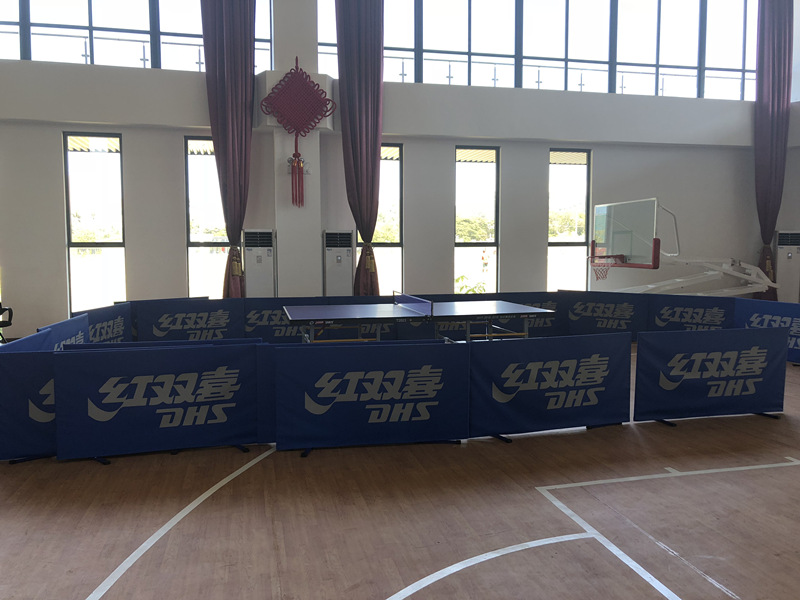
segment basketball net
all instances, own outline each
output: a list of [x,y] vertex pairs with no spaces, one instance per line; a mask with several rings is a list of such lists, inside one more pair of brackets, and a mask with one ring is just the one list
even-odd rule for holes
[[603,280],[607,279],[608,274],[611,267],[624,262],[624,257],[620,255],[611,255],[607,256],[597,256],[589,257],[591,262],[592,269],[595,277],[595,281]]

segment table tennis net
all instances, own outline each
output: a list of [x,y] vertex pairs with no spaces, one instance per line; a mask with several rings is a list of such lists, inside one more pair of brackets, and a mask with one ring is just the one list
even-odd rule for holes
[[394,292],[394,302],[395,304],[414,311],[425,316],[432,316],[432,302],[418,297],[397,292]]

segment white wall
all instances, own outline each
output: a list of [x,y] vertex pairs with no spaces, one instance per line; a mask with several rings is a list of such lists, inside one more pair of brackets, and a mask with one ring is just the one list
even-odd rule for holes
[[549,144],[514,142],[506,142],[501,145],[500,167],[501,171],[501,201],[500,205],[498,266],[499,286],[500,291],[525,291],[546,289],[547,273],[548,199]]
[[0,129],[0,273],[3,304],[15,309],[13,330],[5,331],[6,337],[19,337],[35,332],[37,327],[60,321],[68,317],[66,237],[62,140],[60,128],[38,123],[3,123]]
[[[752,103],[741,102],[391,83],[385,86],[384,139],[404,144],[404,284],[409,293],[452,292],[455,178],[454,149],[457,144],[495,145],[501,147],[499,285],[501,291],[543,290],[546,285],[548,152],[551,147],[589,149],[593,154],[593,202],[600,203],[655,196],[679,215],[682,250],[688,255],[729,256],[755,261],[759,245],[752,177]],[[209,135],[204,75],[196,73],[0,60],[0,282],[3,303],[15,308],[15,326],[6,333],[15,338],[68,316],[62,137],[64,130],[120,133],[123,138],[127,289],[129,299],[186,295],[184,135]],[[306,177],[306,209],[291,207],[286,157],[293,149],[293,136],[256,110],[250,192],[245,228],[277,229],[280,295],[321,294],[321,231],[354,228],[345,194],[338,118],[326,119],[312,136],[301,139],[301,152],[310,162],[311,173]],[[276,3],[276,55],[285,68],[258,76],[257,101],[267,93],[299,54],[302,66],[313,71],[316,26],[313,0]],[[784,204],[777,228],[800,229],[800,105],[794,105]],[[600,290],[664,279],[665,273],[620,272],[618,268]],[[331,94],[335,94],[335,81],[311,74]]]
[[414,294],[429,293],[453,293],[454,250],[455,228],[454,222],[455,174],[455,142],[448,140],[414,138],[404,141],[404,196],[403,200],[404,236],[404,268],[403,273],[404,291]]
[[[179,132],[171,130],[138,128],[130,130],[122,130],[122,158],[126,256],[127,300],[134,300],[187,296],[186,205],[185,182],[175,175],[185,168],[184,137]],[[182,220],[185,226],[177,227]]]

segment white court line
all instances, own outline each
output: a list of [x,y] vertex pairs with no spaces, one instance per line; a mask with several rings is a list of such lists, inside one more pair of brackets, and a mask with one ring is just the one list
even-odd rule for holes
[[682,562],[686,566],[708,581],[712,585],[718,588],[719,590],[735,600],[742,600],[739,596],[712,578],[690,562],[684,558],[677,552],[656,538],[633,522],[627,519],[632,526],[658,546]]
[[594,537],[588,533],[581,533],[536,540],[488,552],[484,554],[461,561],[438,571],[416,582],[391,596],[388,600],[402,600],[430,585],[452,574],[479,563],[519,551],[551,544]]
[[[680,472],[673,468],[667,468],[667,473],[565,484],[537,487],[537,490],[547,497],[554,505],[603,544],[616,556],[667,598],[679,600],[673,593],[617,547],[559,500],[554,497],[550,490],[592,486],[613,483],[622,483],[707,474],[716,474],[800,465],[800,461],[791,457],[785,457],[788,462],[746,466]],[[678,558],[702,576],[710,583],[732,598],[739,598],[721,584],[692,565],[673,550],[646,533],[655,544]]]
[[649,584],[666,598],[670,600],[680,600],[680,598],[615,545],[559,500],[545,488],[537,488],[545,497],[565,514],[594,538],[602,544],[623,563],[630,568]]
[[[582,534],[575,534],[537,540],[489,552],[460,562],[440,570],[412,584],[388,598],[387,600],[403,600],[433,583],[473,565],[510,553],[549,544],[591,538],[597,540],[665,597],[671,600],[681,600],[675,594],[565,505],[551,494],[549,490],[573,488],[615,483],[623,483],[674,477],[744,471],[800,465],[800,460],[786,456],[788,462],[782,463],[690,471],[682,472],[670,467],[666,469],[667,473],[544,486],[535,488],[552,503],[586,531]],[[689,564],[693,569],[698,572],[713,585],[733,598],[739,598],[723,586]],[[649,536],[657,545],[686,562],[671,549]]]
[[785,457],[788,462],[774,463],[762,465],[757,465],[723,468],[689,471],[679,471],[668,466],[666,473],[599,480],[584,482],[578,482],[538,487],[537,489],[542,490],[564,489],[580,487],[584,487],[614,483],[623,483],[665,478],[733,472],[765,469],[781,467],[796,466],[800,465],[800,460],[790,457]]
[[276,451],[274,447],[266,451],[223,479],[201,495],[172,518],[141,545],[124,561],[88,596],[86,600],[99,600],[129,568],[133,566],[138,559],[185,517],[207,499],[227,484],[262,460]]

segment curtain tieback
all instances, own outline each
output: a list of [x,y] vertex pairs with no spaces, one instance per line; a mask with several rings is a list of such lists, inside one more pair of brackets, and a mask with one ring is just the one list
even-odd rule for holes
[[775,264],[774,266],[772,247],[768,244],[764,244],[762,249],[762,253],[765,259],[764,271],[767,276],[771,281],[776,282]]
[[370,242],[363,242],[363,248],[362,255],[365,262],[365,267],[369,273],[376,273],[377,269],[376,266],[376,262],[374,256],[373,247]]
[[229,251],[231,258],[231,274],[235,277],[243,277],[243,271],[241,254],[240,250],[238,246],[231,246]]

